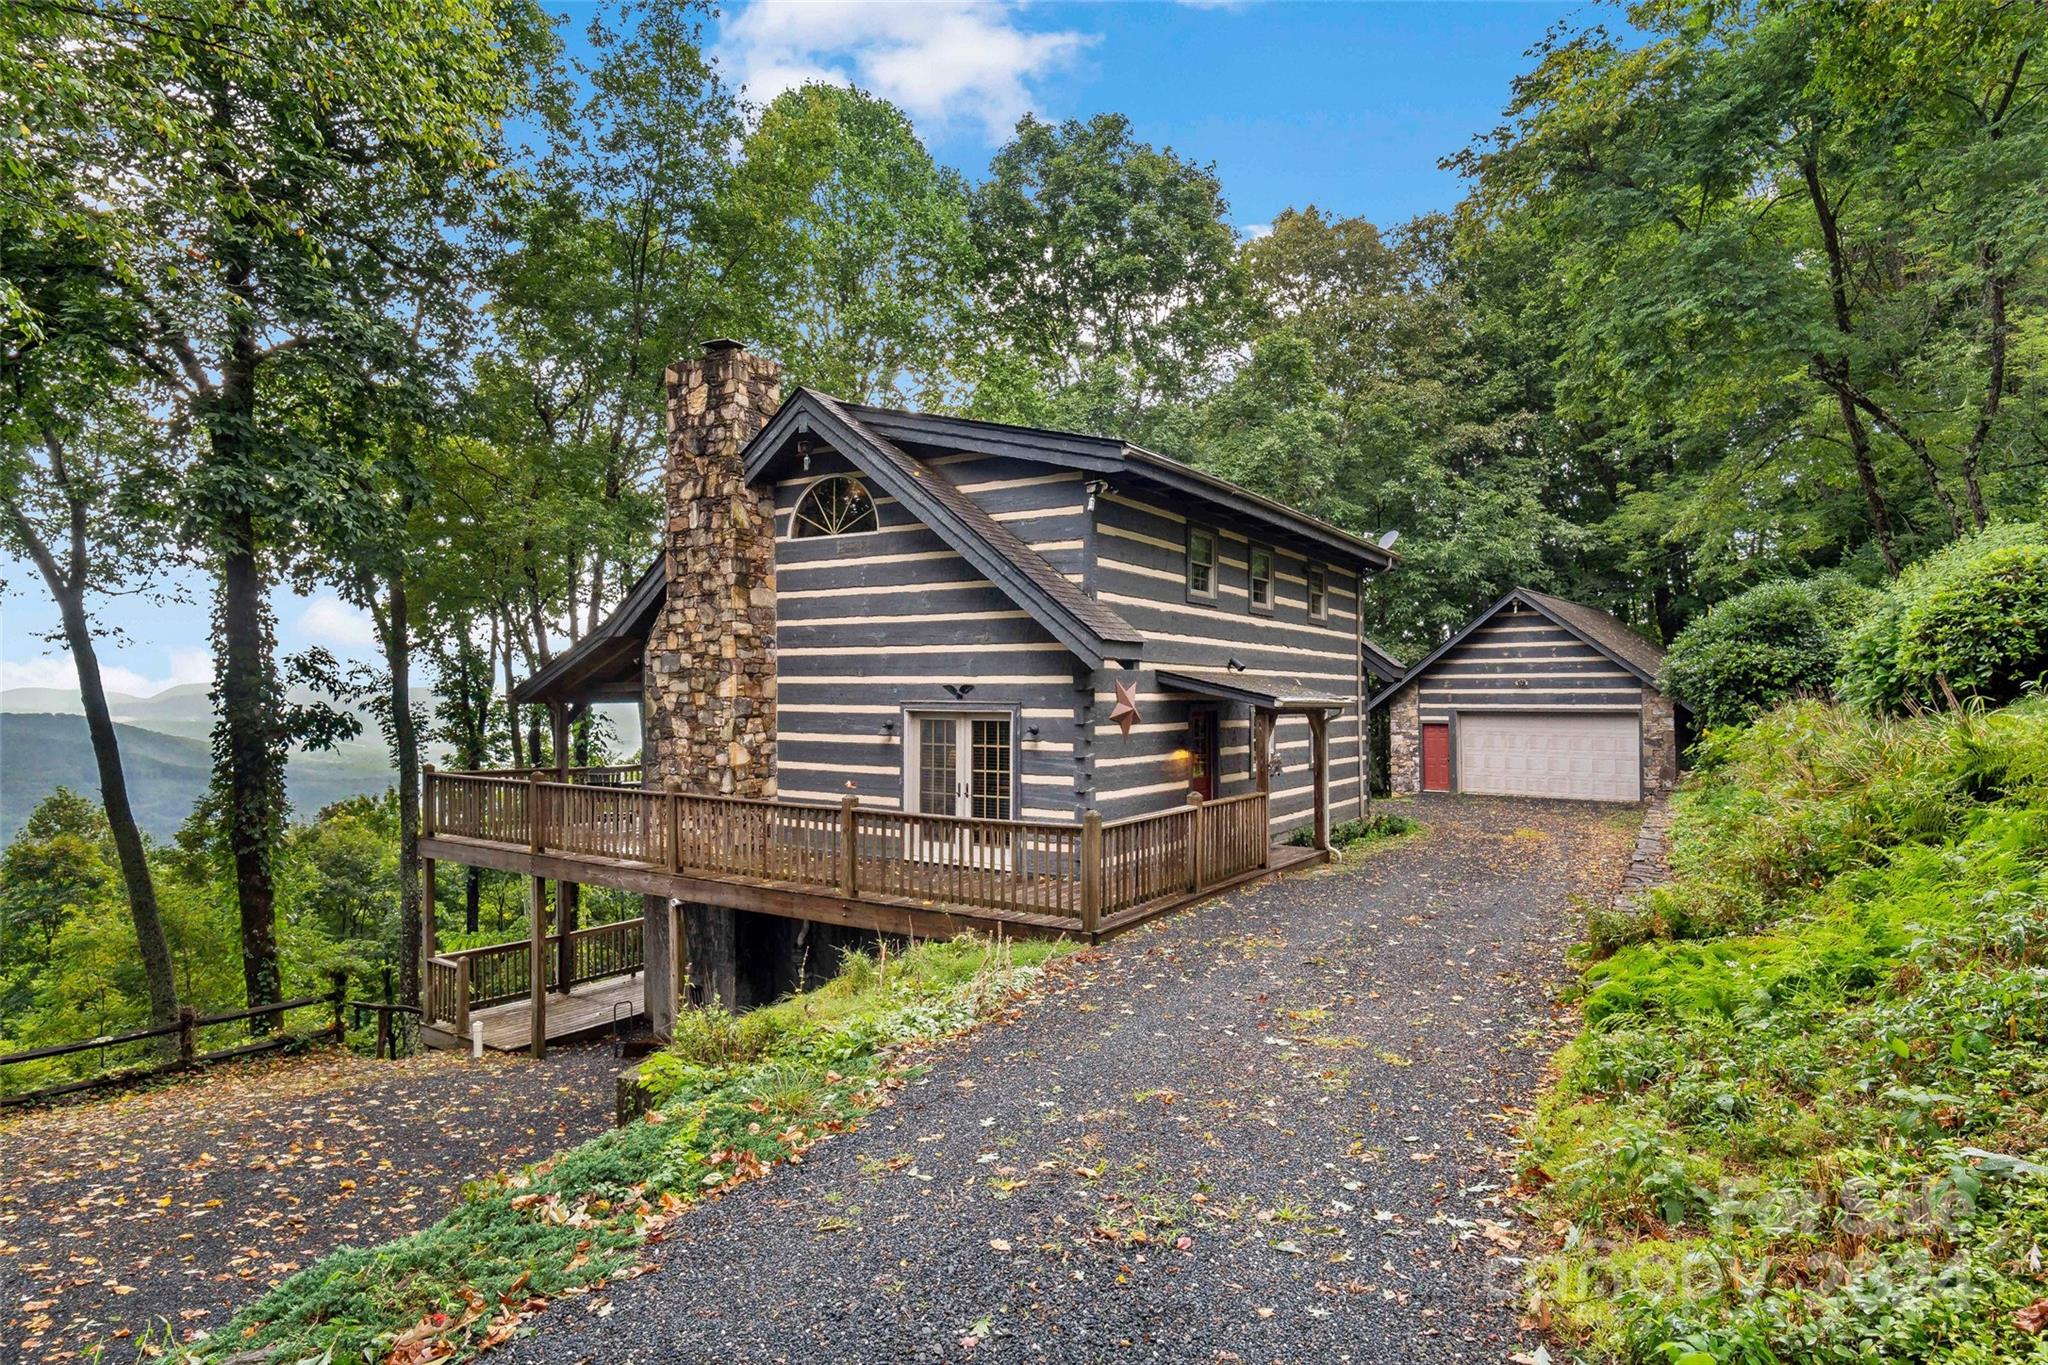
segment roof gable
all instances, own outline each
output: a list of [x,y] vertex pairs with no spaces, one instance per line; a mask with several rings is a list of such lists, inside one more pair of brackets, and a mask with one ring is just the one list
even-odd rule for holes
[[1617,618],[1603,610],[1544,593],[1517,587],[1504,594],[1399,678],[1389,683],[1370,699],[1369,707],[1375,706],[1423,674],[1511,604],[1520,603],[1628,671],[1648,687],[1658,688],[1657,676],[1663,659],[1663,650],[1635,632]]
[[799,388],[741,454],[749,481],[763,477],[793,435],[815,431],[1029,614],[1092,669],[1111,659],[1134,660],[1143,655],[1143,635],[1115,612],[1087,595],[1013,532],[957,488],[940,470],[913,459],[826,394]]

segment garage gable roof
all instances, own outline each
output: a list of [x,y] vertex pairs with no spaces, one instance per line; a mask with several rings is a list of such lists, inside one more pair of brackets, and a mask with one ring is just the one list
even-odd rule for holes
[[1518,586],[1504,594],[1408,671],[1370,697],[1368,709],[1376,706],[1425,672],[1511,603],[1525,606],[1628,671],[1650,688],[1657,688],[1664,650],[1641,636],[1607,611]]

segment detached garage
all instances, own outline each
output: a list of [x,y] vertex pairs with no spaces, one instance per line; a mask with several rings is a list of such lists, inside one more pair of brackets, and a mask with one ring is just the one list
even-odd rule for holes
[[1677,707],[1655,684],[1663,652],[1607,612],[1528,589],[1515,589],[1490,606],[1455,636],[1371,700],[1372,708],[1387,710],[1390,783],[1396,793],[1426,790],[1623,802],[1632,802],[1667,791],[1677,778]]

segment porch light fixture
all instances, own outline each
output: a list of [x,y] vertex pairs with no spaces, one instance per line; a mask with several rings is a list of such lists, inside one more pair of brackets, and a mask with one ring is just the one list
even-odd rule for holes
[[895,731],[896,723],[893,719],[889,719],[882,722],[880,729],[882,735],[886,737],[893,737]]
[[1091,512],[1095,510],[1098,495],[1111,491],[1111,486],[1106,480],[1096,479],[1088,482],[1085,486],[1087,496],[1086,501],[1086,509]]

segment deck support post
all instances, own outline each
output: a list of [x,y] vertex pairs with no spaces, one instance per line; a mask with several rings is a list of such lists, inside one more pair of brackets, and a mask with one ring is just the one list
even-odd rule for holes
[[1314,801],[1314,838],[1316,847],[1326,853],[1331,852],[1329,715],[1328,711],[1316,710],[1308,713],[1311,743]]
[[428,978],[426,963],[438,953],[438,932],[436,908],[436,860],[424,857],[421,861],[422,896],[421,901],[421,963],[420,980],[423,984]]
[[663,895],[643,895],[642,924],[643,956],[643,1008],[652,1034],[665,1039],[673,1036],[678,995],[680,943],[678,938],[674,902]]
[[573,933],[577,927],[579,888],[576,883],[559,880],[556,884],[556,905],[555,909],[557,961],[556,981],[558,990],[566,995],[575,983]]
[[535,1061],[544,1059],[547,1051],[546,1032],[546,980],[547,958],[546,909],[547,879],[533,875],[529,880],[530,1052]]
[[1102,817],[1098,810],[1088,810],[1084,816],[1081,852],[1081,928],[1088,941],[1093,942],[1099,931],[1104,882]]

